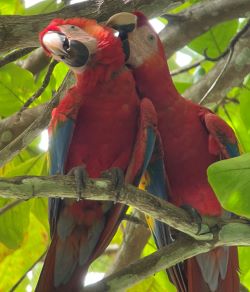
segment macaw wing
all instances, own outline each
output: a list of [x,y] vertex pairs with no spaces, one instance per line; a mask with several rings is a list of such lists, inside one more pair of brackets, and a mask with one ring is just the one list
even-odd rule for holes
[[[156,124],[157,116],[154,108],[150,100],[143,98],[140,105],[140,110],[139,123],[138,130],[131,159],[125,174],[125,183],[132,184],[136,186],[139,186],[142,177],[145,173],[150,161],[154,150],[157,132],[156,129]],[[109,243],[128,208],[128,207],[118,203],[110,210],[109,216],[106,221],[107,223],[103,231],[93,254],[91,261],[100,255],[106,247],[108,241]]]
[[234,132],[231,128],[226,122],[216,115],[208,111],[202,115],[206,128],[209,133],[209,149],[210,153],[215,154],[220,154],[222,159],[230,158],[235,157],[240,155],[239,147],[238,144],[237,139]]
[[[237,268],[238,264],[237,253],[235,247],[220,247],[210,252],[196,256],[196,262],[193,258],[188,263],[194,270],[198,263],[198,265],[201,271],[203,277],[210,289],[214,291],[218,289],[225,291],[234,291],[235,287],[237,287],[237,280],[234,276],[231,280],[227,280],[233,273],[228,272],[233,266]],[[240,151],[235,133],[227,123],[215,114],[202,107],[200,116],[201,120],[204,124],[209,134],[208,148],[210,153],[214,155],[219,155],[221,159],[225,159],[235,157],[240,155]],[[190,279],[190,282],[197,284],[202,282],[197,281],[194,279]],[[226,283],[232,283],[232,279],[235,286],[228,287]],[[199,287],[195,287],[195,289],[206,289]],[[195,277],[198,275],[189,274]],[[225,212],[225,214],[231,215],[229,213]]]
[[[74,119],[67,118],[56,122],[54,127],[49,130],[50,133],[49,144],[50,142],[49,153],[50,175],[60,174],[64,174],[64,168],[67,157],[67,155],[71,141],[75,125]],[[51,237],[55,230],[58,216],[58,213],[62,200],[58,198],[49,198],[49,215],[50,229]]]

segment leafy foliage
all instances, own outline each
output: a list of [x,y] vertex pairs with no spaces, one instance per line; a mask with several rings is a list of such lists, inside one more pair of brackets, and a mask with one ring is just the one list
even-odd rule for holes
[[[26,273],[45,251],[49,243],[49,231],[47,215],[47,199],[33,199],[21,203],[0,215],[0,291],[9,291],[22,276]],[[250,143],[250,117],[249,113],[250,103],[250,81],[247,77],[242,83],[241,87],[231,88],[220,105],[211,105],[223,119],[229,123],[235,131],[241,146],[242,152],[247,153],[238,158],[219,162],[211,166],[208,171],[209,180],[224,208],[240,215],[250,217],[249,198],[250,191],[249,180]],[[0,68],[0,119],[7,117],[18,111],[27,99],[31,97],[41,85],[46,73],[46,68],[34,76],[29,71],[22,68],[19,61]],[[190,58],[190,64],[198,61],[206,48],[209,56],[216,57],[225,50],[232,38],[243,24],[236,19],[216,26],[195,39],[180,51]],[[27,148],[22,151],[10,162],[0,169],[0,176],[9,177],[19,175],[47,175],[47,163],[46,154],[39,147],[41,137],[33,141]],[[63,1],[59,4],[54,0],[44,0],[26,9],[22,0],[0,0],[0,15],[28,15],[52,12],[62,7],[69,1]],[[213,62],[206,61],[201,63],[197,68],[191,69],[173,78],[177,89],[182,93],[205,76],[214,66]],[[144,280],[128,290],[129,292],[142,291],[176,291],[169,281],[164,270]],[[48,86],[40,98],[31,105],[35,106],[50,100],[53,92],[57,90],[67,72],[67,68],[62,64],[57,64]],[[249,248],[239,248],[240,270],[240,276],[243,284],[250,289],[250,253]],[[115,259],[115,254],[107,252],[93,263],[90,268],[91,272],[105,273]],[[25,291],[28,287],[34,288],[36,284],[41,267],[40,261],[25,278],[18,287],[16,291]],[[178,13],[200,1],[198,0],[190,0],[171,10],[171,13]],[[178,62],[178,53],[169,60],[169,66],[171,71],[180,69],[184,66]],[[142,256],[148,255],[156,250],[152,237],[142,252]],[[120,227],[111,244],[119,247],[123,239],[123,231]],[[0,198],[0,208],[9,204],[11,200]],[[166,24],[166,19],[160,19]]]

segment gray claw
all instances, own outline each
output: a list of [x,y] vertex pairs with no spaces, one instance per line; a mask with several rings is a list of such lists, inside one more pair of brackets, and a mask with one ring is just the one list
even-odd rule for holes
[[76,192],[78,196],[78,200],[81,200],[81,195],[83,191],[86,186],[86,185],[88,178],[88,174],[85,167],[83,166],[77,166],[79,167],[75,167],[70,170],[67,175],[69,175],[74,176],[76,185]]

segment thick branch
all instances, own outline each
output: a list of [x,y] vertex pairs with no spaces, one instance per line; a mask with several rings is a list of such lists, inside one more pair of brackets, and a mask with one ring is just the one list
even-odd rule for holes
[[125,1],[121,0],[91,1],[92,0],[68,6],[58,11],[50,13],[31,16],[18,16],[14,15],[6,16],[0,16],[0,52],[8,51],[17,47],[21,47],[38,46],[38,33],[54,18],[67,18],[80,16],[88,18],[93,18],[99,21],[104,21],[117,12],[126,11],[140,10],[146,13],[150,17],[158,16],[174,5],[180,4],[181,0],[129,0]]
[[0,121],[0,150],[1,150],[17,137],[39,116],[41,112],[43,112],[47,104],[42,104],[36,107],[24,110],[21,114],[17,113],[11,116]]
[[248,13],[250,9],[250,0],[205,0],[207,1],[202,1],[195,5],[192,5],[191,7],[176,15],[167,17],[169,19],[169,23],[163,31],[161,31],[160,36],[166,48],[167,55],[169,57],[176,51],[180,49],[187,44],[193,39],[207,31],[213,26],[222,22],[230,20],[241,17],[248,17]]
[[[142,212],[147,214],[156,219],[163,222],[176,229],[191,236],[200,240],[213,240],[213,234],[209,232],[208,224],[212,226],[216,225],[221,227],[220,233],[220,237],[222,230],[231,230],[226,236],[224,243],[235,243],[248,245],[250,241],[250,226],[245,224],[245,221],[241,220],[226,221],[218,218],[202,218],[201,230],[199,236],[197,233],[200,227],[196,222],[193,222],[189,215],[183,210],[163,200],[157,198],[146,191],[140,190],[133,186],[127,185],[123,187],[119,194],[119,198],[117,200],[117,194],[113,187],[112,183],[108,180],[100,179],[89,179],[83,192],[80,198],[95,200],[106,200],[115,201],[132,206]],[[76,189],[74,177],[58,175],[46,177],[40,176],[29,176],[9,178],[0,178],[0,196],[4,197],[13,198],[28,199],[34,197],[53,197],[72,198],[77,199],[78,195]],[[243,227],[236,230],[229,229],[235,224]],[[245,235],[247,229],[249,237]],[[244,228],[244,233],[240,233]]]
[[[207,98],[205,102],[215,102],[220,100],[225,97],[227,93],[232,87],[239,86],[242,82],[244,78],[250,71],[250,33],[249,31],[241,37],[238,42],[235,46],[231,60],[223,74],[216,85]],[[224,57],[215,65],[213,69],[206,74],[199,82],[191,86],[184,94],[184,96],[191,99],[196,102],[199,102],[202,97],[207,91],[210,87],[221,71],[226,61],[227,57]]]
[[[0,196],[11,198],[28,199],[34,197],[64,197],[77,199],[79,197],[76,193],[75,181],[73,177],[59,175],[46,177],[40,176],[29,176],[9,178],[0,178]],[[145,213],[149,214],[153,217],[168,224],[174,228],[178,229],[183,232],[195,237],[199,227],[196,223],[192,222],[189,215],[183,210],[176,207],[175,206],[157,198],[144,191],[129,185],[126,185],[119,193],[119,197],[118,201],[136,208]],[[113,187],[110,181],[102,179],[99,180],[89,179],[84,190],[81,197],[85,199],[98,200],[108,200],[115,201],[117,196],[116,192]],[[199,238],[210,239],[212,238],[212,234],[197,237]]]
[[[21,113],[17,113],[16,115],[9,118],[6,120],[0,122],[0,127],[3,127],[3,132],[1,135],[1,141],[6,143],[2,145],[6,145],[0,152],[0,166],[4,165],[5,163],[9,161],[38,136],[43,129],[47,127],[51,116],[51,112],[58,102],[68,89],[75,81],[72,73],[69,73],[65,79],[61,86],[53,98],[50,102],[44,105],[39,106],[33,111],[28,109]],[[34,114],[38,113],[39,109],[43,111],[36,115],[39,117],[33,121]],[[19,130],[15,130],[12,123],[16,124],[20,124],[18,126]],[[29,112],[33,114],[27,117],[26,111]],[[20,129],[24,130],[22,129],[26,128],[24,131],[20,132]],[[7,145],[6,144],[7,139],[9,141]],[[19,134],[18,137],[14,135]],[[26,119],[22,119],[23,116]]]
[[[249,227],[250,226],[241,224],[231,224],[231,226],[227,225],[224,231],[223,229],[213,241],[198,241],[186,236],[182,236],[173,243],[146,257],[111,275],[102,280],[94,285],[87,286],[83,291],[85,292],[114,291],[123,291],[150,275],[173,266],[182,261],[213,249],[218,246],[243,244],[240,238],[243,240],[244,234],[242,233],[247,232],[248,242],[248,246],[250,242]],[[237,241],[237,235],[239,236],[239,241]],[[230,236],[230,232],[233,232],[233,235]],[[236,231],[239,227],[240,232]],[[234,239],[233,236],[236,236]]]

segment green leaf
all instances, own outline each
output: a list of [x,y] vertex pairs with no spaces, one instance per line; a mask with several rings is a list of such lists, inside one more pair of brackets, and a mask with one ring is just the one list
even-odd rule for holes
[[32,201],[32,205],[31,210],[32,212],[40,222],[46,229],[46,230],[49,234],[48,214],[48,199],[46,198],[34,198]]
[[188,47],[203,55],[203,54],[206,48],[207,49],[207,53],[209,57],[216,57],[220,55],[227,47],[230,41],[236,32],[238,27],[238,20],[231,20],[233,21],[228,21],[218,25],[212,28],[207,32],[203,34],[189,43]]
[[[18,205],[10,209],[0,216],[0,241],[4,244],[9,248],[15,249],[19,247],[24,237],[24,235],[29,225],[29,218],[30,202],[23,202]],[[2,207],[10,202],[1,198],[0,203],[1,208]]]
[[241,156],[234,158],[220,161],[213,164],[208,168],[208,179],[220,202],[223,208],[236,214],[250,218],[250,186],[249,182],[250,172],[250,152]]
[[47,1],[42,1],[26,9],[24,14],[27,15],[33,15],[37,14],[46,13],[52,12],[59,9],[63,7],[64,5],[63,0],[61,4],[57,4],[57,1],[53,0],[45,0]]
[[0,112],[0,116],[5,117],[12,114],[20,109],[20,108],[27,99],[30,98],[35,90],[35,87],[33,75],[28,71],[21,68],[13,63],[10,63],[0,69],[0,105],[1,103]]
[[198,82],[206,73],[205,69],[201,66],[198,66],[195,70],[193,74],[193,79],[194,83]]
[[0,0],[0,14],[2,15],[6,14],[4,15],[22,14],[24,10],[24,7],[22,1],[18,0],[7,0],[9,1],[4,0]]
[[[161,271],[145,279],[131,288],[126,291],[132,292],[149,291],[147,292],[154,291],[161,291],[176,292],[176,288],[174,286],[169,280],[166,272],[165,271]],[[155,243],[152,236],[151,236],[148,242],[144,248],[142,253],[142,257],[144,257],[156,251],[157,249],[155,245]]]
[[[23,274],[27,272],[36,260],[42,255],[46,248],[48,244],[48,235],[45,229],[35,217],[31,214],[30,218],[27,232],[25,233],[25,237],[19,249],[13,250],[13,252],[5,257],[0,263],[0,291],[10,291],[14,284],[20,279]],[[16,217],[17,222],[22,217]]]
[[[29,202],[24,202],[12,208],[0,216],[0,241],[10,248],[17,248],[21,243],[23,239],[24,235],[27,230],[29,223],[29,214],[31,205],[31,201],[27,201]],[[43,153],[22,163],[20,163],[15,167],[8,167],[3,176],[8,177],[17,176],[26,174],[27,175],[39,175],[43,172],[44,166],[46,163],[46,155]],[[38,216],[41,216],[40,220],[48,230],[47,219],[45,213],[45,206],[38,205],[41,209],[37,209],[34,213]],[[0,205],[1,207],[11,202],[10,200],[0,199]],[[41,198],[39,202],[33,204],[41,204]]]
[[171,292],[175,292],[177,291],[173,284],[170,283],[168,279],[167,275],[165,271],[161,271],[145,279],[134,286],[133,287],[126,290],[128,292],[142,292],[140,291],[148,292],[152,292],[150,291],[156,292],[160,292],[164,291]]
[[250,289],[250,248],[248,247],[238,247],[238,254],[240,267],[240,271],[239,275],[240,277],[240,281],[246,288]]
[[243,121],[248,131],[250,130],[250,113],[249,115],[250,101],[249,97],[250,95],[250,91],[247,89],[243,88],[239,91],[239,95],[238,95],[240,103],[240,114]]
[[9,169],[5,174],[6,177],[18,176],[23,175],[41,175],[44,170],[47,160],[46,154],[44,153],[42,153],[28,160],[23,163],[21,163],[17,166],[14,168]]

